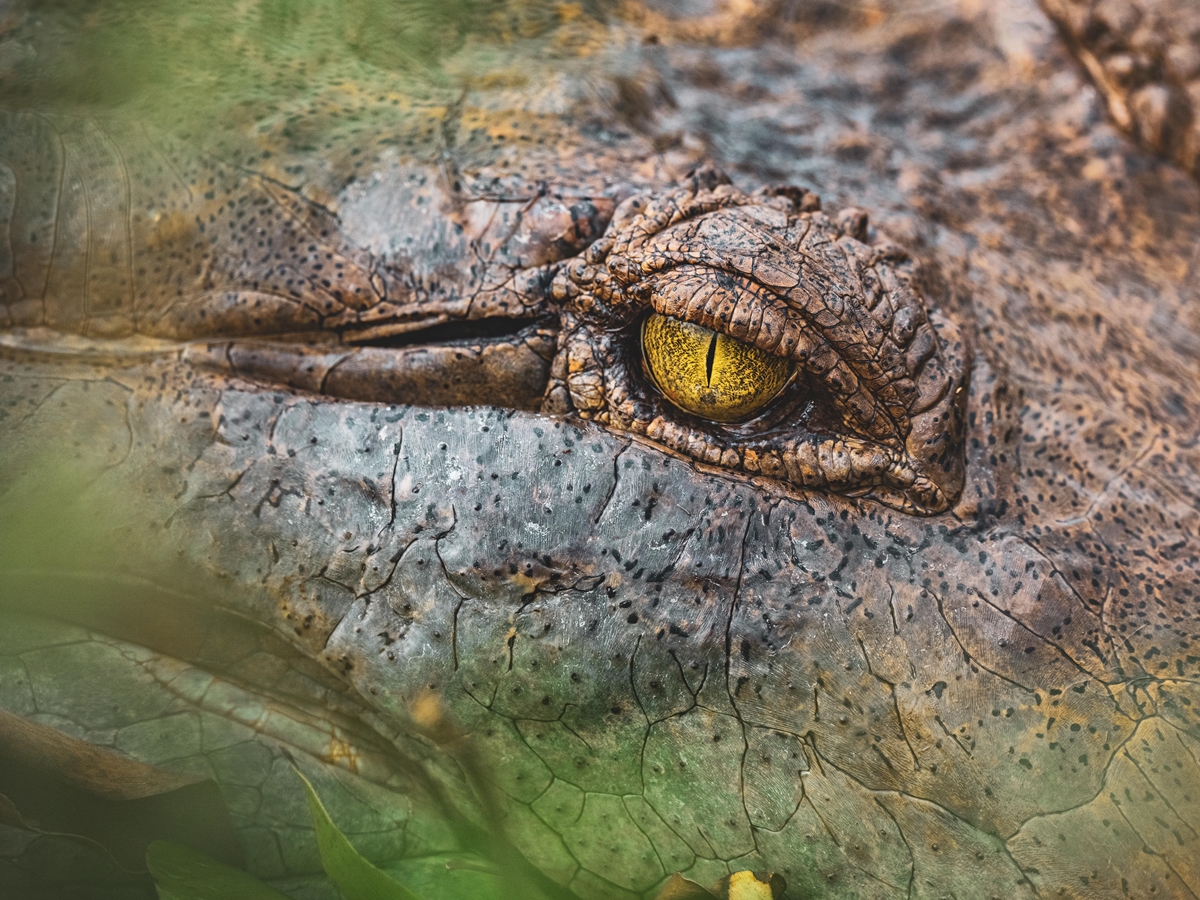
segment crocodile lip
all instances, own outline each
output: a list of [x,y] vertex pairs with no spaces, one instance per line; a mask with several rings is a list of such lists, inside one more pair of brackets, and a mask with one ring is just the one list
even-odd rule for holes
[[349,334],[321,333],[283,336],[221,337],[181,341],[140,336],[113,339],[91,338],[42,328],[16,329],[0,332],[0,353],[105,366],[127,366],[149,359],[174,358],[194,368],[271,387],[283,387],[348,400],[444,407],[482,405],[534,410],[540,408],[555,348],[557,322],[547,318],[494,318],[463,321],[440,321],[392,335],[363,338]]

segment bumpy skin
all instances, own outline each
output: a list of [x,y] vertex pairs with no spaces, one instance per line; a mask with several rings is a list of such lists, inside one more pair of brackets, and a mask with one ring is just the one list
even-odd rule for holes
[[[335,800],[333,813],[376,859],[457,847],[484,808],[456,764],[472,746],[488,760],[507,837],[553,882],[580,896],[646,896],[673,870],[708,884],[731,869],[776,869],[795,897],[1195,897],[1200,890],[1200,656],[1194,619],[1200,557],[1196,260],[1200,189],[1186,172],[1149,154],[1108,123],[1106,104],[1034,7],[929,11],[923,4],[876,23],[850,15],[788,47],[642,46],[629,51],[671,86],[672,103],[649,91],[634,129],[617,89],[550,116],[539,94],[475,85],[448,122],[478,116],[477,142],[448,142],[464,183],[501,185],[460,196],[443,172],[444,137],[400,154],[377,144],[351,182],[363,135],[343,134],[318,102],[279,115],[329,135],[322,168],[280,128],[269,158],[247,168],[206,162],[231,193],[189,197],[221,227],[188,237],[188,278],[220,271],[219,326],[203,324],[206,303],[159,288],[148,318],[106,314],[108,342],[12,329],[6,336],[0,469],[4,602],[24,617],[0,638],[3,706],[148,761],[213,777],[225,792],[251,868],[266,877],[297,878],[319,865],[278,745],[289,746]],[[878,304],[909,315],[937,352],[872,369],[918,341],[846,341],[838,355],[888,413],[886,430],[851,400],[805,425],[815,435],[856,433],[889,449],[941,495],[872,477],[841,494],[813,482],[820,465],[786,481],[748,473],[745,455],[709,457],[719,431],[675,452],[636,376],[610,383],[616,338],[634,307],[672,309],[671,283],[710,284],[718,268],[797,323],[807,298],[739,261],[727,236],[751,221],[760,234],[823,236],[820,247],[778,239],[783,254],[832,269],[849,296],[841,315],[880,315],[857,290],[870,270],[897,278]],[[348,336],[394,334],[436,321],[477,317],[562,310],[555,361],[545,370],[553,414],[432,405],[339,400],[326,394]],[[301,302],[272,282],[269,328],[255,321],[252,281],[280,268],[253,255],[235,272],[239,199],[270,183],[258,222],[291,272],[307,271]],[[362,293],[345,290],[325,330],[308,246],[290,239],[297,208],[340,227],[322,237],[363,272]],[[20,278],[23,324],[84,331],[78,293],[35,292]],[[508,150],[514,112],[537,107],[560,143]],[[408,711],[432,690],[468,737],[423,733]],[[880,230],[815,210],[803,190],[770,195],[779,182],[819,187],[829,208],[869,208]],[[688,182],[699,145],[746,190],[707,176]],[[281,176],[305,163],[322,208]],[[651,218],[679,197],[700,203],[694,214]],[[35,252],[14,227],[14,273]],[[83,280],[117,275],[89,253]],[[4,130],[6,159],[34,138]],[[558,224],[521,235],[536,208]],[[832,347],[843,317],[812,326]],[[611,77],[603,59],[590,62],[590,84]],[[920,417],[941,402],[947,418],[935,428]],[[84,242],[56,242],[74,266]],[[911,273],[883,232],[921,264]],[[70,160],[72,131],[52,121]],[[697,260],[683,258],[712,222]],[[37,207],[10,203],[10,223]],[[113,233],[92,225],[86,246]],[[46,205],[64,223],[74,206]]]
[[1113,120],[1154,152],[1175,161],[1186,170],[1200,177],[1200,44],[1200,8],[1186,0],[1157,0],[1115,3],[1091,0],[1043,0],[1043,7],[1061,29],[1073,51],[1103,93]]
[[[940,336],[930,322],[901,250],[888,242],[868,247],[866,214],[852,208],[841,211],[837,226],[826,216],[812,211],[820,202],[810,193],[793,200],[748,197],[717,173],[700,172],[687,187],[651,199],[633,197],[619,208],[607,234],[555,280],[554,298],[566,306],[547,406],[646,436],[685,456],[730,470],[764,475],[799,487],[868,496],[915,513],[945,510],[962,486],[961,438],[967,351],[954,326],[944,320]],[[799,371],[801,401],[822,388],[841,432],[822,435],[818,413],[785,402],[775,415],[764,414],[745,427],[725,428],[685,417],[638,379],[637,321],[649,310],[699,324],[788,359]]]

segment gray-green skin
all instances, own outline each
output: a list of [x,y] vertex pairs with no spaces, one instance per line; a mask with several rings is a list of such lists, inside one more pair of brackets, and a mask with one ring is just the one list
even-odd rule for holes
[[[44,314],[29,277],[7,280],[0,485],[6,624],[0,639],[0,705],[143,760],[215,778],[226,796],[252,872],[319,897],[315,844],[278,747],[292,748],[356,843],[379,861],[453,848],[482,808],[455,761],[471,748],[486,761],[509,839],[541,871],[582,898],[647,896],[672,871],[705,883],[745,867],[784,873],[790,897],[1193,897],[1200,893],[1200,651],[1196,651],[1200,477],[1197,467],[1200,189],[1186,173],[1144,152],[1107,122],[1104,105],[1036,8],[1019,3],[894,11],[880,25],[849,15],[786,46],[630,45],[587,63],[588,85],[566,110],[532,88],[469,89],[457,109],[531,109],[560,128],[545,145],[514,149],[469,129],[405,149],[351,154],[396,126],[365,99],[354,135],[310,105],[297,120],[328,140],[318,151],[276,139],[270,159],[233,161],[164,151],[156,169],[145,133],[107,121],[8,113],[0,132],[10,184],[26,190],[36,165],[58,166],[57,240]],[[828,206],[857,205],[922,264],[928,303],[959,325],[975,353],[965,412],[965,484],[950,510],[931,516],[700,467],[645,440],[567,415],[438,406],[436,381],[402,388],[394,404],[329,397],[334,348],[308,373],[263,351],[238,357],[255,315],[210,293],[239,283],[237,242],[215,237],[209,266],[143,273],[135,253],[154,244],[139,206],[178,202],[203,171],[214,179],[214,203],[260,196],[268,235],[309,228],[342,256],[348,295],[388,297],[391,323],[498,313],[497,269],[464,258],[531,267],[571,257],[596,236],[559,222],[524,259],[514,212],[541,203],[531,183],[608,208],[630,193],[668,190],[697,160],[699,146],[748,190],[783,181],[819,190]],[[467,738],[421,732],[409,710],[432,691]],[[281,300],[263,332],[309,330],[317,315]],[[72,178],[121,215],[86,222]],[[15,228],[7,243],[18,273],[38,257]],[[455,215],[479,224],[477,245],[450,236]],[[632,117],[627,94],[660,78],[670,93],[645,90]],[[328,298],[315,276],[300,289],[313,305]],[[200,325],[199,311],[220,309],[222,325]],[[313,262],[300,246],[288,277]],[[131,339],[132,329],[186,346]],[[337,312],[356,329],[371,315]],[[459,175],[466,199],[444,196]]]

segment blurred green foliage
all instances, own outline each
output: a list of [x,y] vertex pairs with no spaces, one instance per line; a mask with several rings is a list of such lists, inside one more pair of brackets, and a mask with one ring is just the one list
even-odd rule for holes
[[156,841],[147,848],[146,864],[155,880],[160,900],[286,900],[286,897],[245,872],[223,864],[187,847],[167,841]]
[[323,868],[346,900],[419,900],[418,896],[377,868],[360,854],[333,822],[309,781],[294,765],[294,770],[303,783],[314,827]]
[[[503,889],[513,885],[478,858],[419,857],[400,861],[385,872],[363,857],[334,823],[308,779],[295,768],[306,794],[324,869],[344,900],[422,900],[422,896],[460,900],[500,900],[507,895]],[[217,861],[190,848],[166,841],[155,841],[147,850],[146,863],[155,881],[160,900],[286,900],[286,896],[247,873]],[[522,896],[536,899],[536,893],[522,892]]]
[[303,94],[317,78],[338,78],[372,82],[382,73],[437,80],[439,61],[461,48],[469,35],[503,43],[540,36],[583,13],[599,18],[599,7],[592,3],[564,3],[559,0],[40,0],[30,12],[38,27],[29,31],[37,45],[37,71],[12,89],[39,103],[113,106],[134,103],[142,112],[163,114],[188,108],[194,112],[239,98],[268,97],[278,100]]

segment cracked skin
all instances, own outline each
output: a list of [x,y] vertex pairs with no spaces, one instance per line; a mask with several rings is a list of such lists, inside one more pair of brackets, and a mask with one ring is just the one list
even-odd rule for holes
[[[0,116],[0,327],[0,518],[8,551],[0,559],[0,705],[127,755],[218,781],[252,871],[291,890],[320,869],[311,832],[292,827],[298,797],[277,748],[290,747],[353,839],[379,861],[453,849],[483,813],[458,764],[465,740],[421,731],[408,711],[432,690],[487,765],[508,838],[550,882],[580,897],[645,897],[676,870],[706,884],[737,869],[777,870],[795,897],[1195,897],[1200,891],[1200,512],[1199,195],[1184,134],[1110,117],[1115,82],[1093,87],[1085,53],[1116,66],[1111,31],[1076,27],[1079,3],[979,5],[890,4],[800,24],[777,5],[695,21],[668,40],[669,5],[599,20],[565,13],[507,44],[492,78],[468,77],[472,44],[454,51],[459,82],[414,88],[357,43],[293,94],[246,103],[228,128],[202,130],[131,101],[94,111],[10,108]],[[796,378],[757,420],[721,425],[683,415],[653,390],[638,362],[638,325],[653,308],[789,358]],[[1113,10],[1169,30],[1173,6],[1163,2]],[[535,60],[523,40],[555,51]]]

